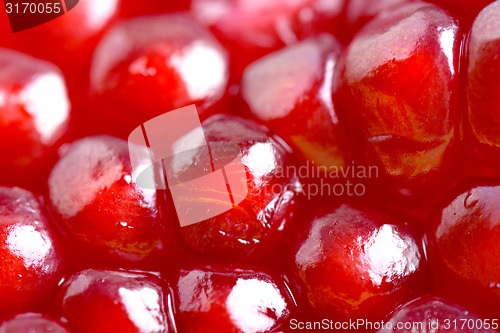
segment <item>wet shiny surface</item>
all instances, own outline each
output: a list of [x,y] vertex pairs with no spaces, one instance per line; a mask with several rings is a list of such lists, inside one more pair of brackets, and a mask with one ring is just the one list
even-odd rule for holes
[[38,313],[23,313],[7,319],[0,323],[0,333],[18,333],[22,332],[27,333],[70,333],[70,331],[65,328],[57,321],[51,318],[46,315]]
[[457,22],[444,11],[435,6],[427,4],[409,4],[387,12],[365,26],[349,46],[339,76],[339,87],[335,97],[340,118],[347,120],[356,154],[363,163],[379,165],[384,173],[397,182],[396,186],[405,186],[410,191],[426,182],[430,185],[429,179],[440,179],[436,174],[453,159],[450,155],[458,121],[457,103],[458,99],[458,60],[460,40]]
[[330,213],[317,216],[298,240],[292,269],[309,302],[315,311],[335,314],[350,318],[357,318],[362,315],[366,318],[379,318],[389,312],[392,308],[424,286],[425,279],[420,280],[423,275],[423,254],[417,240],[410,229],[398,218],[368,210],[363,210],[347,204],[343,204]]
[[191,11],[198,20],[211,28],[231,54],[233,59],[232,65],[232,74],[238,79],[246,65],[259,58],[286,45],[290,45],[306,37],[322,31],[332,32],[337,29],[337,19],[341,14],[345,1],[341,0],[328,1],[306,0],[251,1],[218,0],[194,0],[191,4]]
[[154,275],[121,271],[97,270],[89,269],[75,274],[64,282],[62,293],[59,300],[62,317],[69,321],[80,333],[166,333],[171,332],[167,316],[168,309],[166,307],[167,295],[163,292],[158,278]]
[[[63,135],[66,129],[70,110],[70,105],[64,80],[58,68],[47,62],[7,49],[0,49],[0,142],[0,162],[2,166],[2,171],[0,178],[5,179],[28,177],[34,177],[44,173],[39,165],[55,151],[53,146]],[[33,176],[28,174],[34,172]]]
[[426,333],[430,332],[437,333],[494,333],[496,330],[489,329],[485,329],[483,324],[485,321],[469,311],[458,305],[438,297],[424,296],[424,297],[416,299],[404,305],[395,312],[387,322],[392,328],[381,329],[376,333]]
[[[51,207],[58,226],[65,235],[65,239],[77,253],[85,253],[86,260],[103,260],[115,266],[119,263],[140,264],[146,262],[161,246],[161,228],[155,190],[141,188],[135,183],[131,168],[127,141],[105,136],[99,137],[90,137],[77,141],[66,147],[62,157],[55,166],[49,178],[49,195]],[[145,150],[142,155],[142,164],[149,164],[149,157]]]
[[500,45],[500,3],[494,2],[482,11],[473,25],[468,42],[468,78],[467,85],[468,107],[468,117],[472,131],[475,148],[485,155],[483,159],[500,163],[499,153],[500,149],[500,133],[497,129],[500,125],[500,102],[496,97],[500,91],[500,85],[498,78],[500,71],[499,49]]
[[283,281],[274,278],[267,274],[249,270],[204,268],[192,270],[182,270],[177,283],[176,292],[179,299],[177,316],[180,332],[190,333],[199,332],[234,332],[249,333],[268,332],[285,322],[295,308],[284,288]]
[[168,14],[128,20],[109,31],[100,44],[94,56],[91,72],[91,90],[97,99],[96,106],[107,113],[114,112],[114,122],[127,123],[133,122],[134,127],[153,117],[175,109],[195,103],[200,113],[204,112],[224,95],[228,78],[228,60],[224,50],[210,33],[199,25],[188,16],[183,14]]
[[325,34],[318,37],[309,39],[271,54],[255,62],[245,70],[242,81],[242,96],[248,107],[251,114],[263,122],[272,130],[297,149],[304,157],[319,165],[328,167],[343,166],[345,162],[346,149],[338,118],[331,99],[333,73],[341,50],[341,45],[331,36]]
[[50,295],[62,274],[62,254],[59,249],[54,243],[54,236],[49,228],[47,218],[32,193],[18,188],[12,188],[0,187],[0,257],[2,261],[0,269],[0,296],[2,300],[0,307],[1,313],[31,309],[44,302],[44,298]]
[[[500,186],[477,186],[458,196],[442,210],[434,226],[432,235],[436,260],[460,277],[466,280],[468,285],[480,285],[483,292],[491,293],[490,300],[494,301],[495,297],[500,302],[500,261],[499,257],[500,247],[498,240],[500,236],[500,208],[498,204],[500,197]],[[453,285],[450,278],[450,289]],[[442,276],[437,279],[447,278]],[[463,294],[462,290],[457,294]]]
[[419,0],[381,0],[377,1],[355,0],[349,0],[346,5],[345,12],[345,18],[346,22],[350,27],[342,31],[342,33],[347,35],[348,38],[353,38],[351,34],[358,31],[367,23],[376,16],[384,12],[389,11],[394,7],[407,3],[418,1]]
[[[88,64],[95,45],[105,29],[116,19],[119,0],[86,0],[80,2],[71,10],[56,19],[30,29],[13,34],[5,31],[0,37],[0,46],[15,49],[54,63],[63,70],[65,77],[75,84],[79,84],[87,79]],[[7,16],[3,16],[2,20],[7,20]]]
[[[188,247],[201,255],[212,256],[217,259],[250,257],[263,254],[277,243],[291,219],[296,206],[298,183],[294,173],[287,174],[286,168],[291,162],[291,157],[285,145],[268,136],[267,130],[253,122],[230,116],[213,116],[202,123],[207,139],[213,150],[212,155],[215,168],[225,167],[228,179],[236,180],[231,184],[237,189],[247,186],[248,192],[245,198],[234,198],[239,204],[225,213],[202,222],[181,228],[181,235]],[[225,151],[222,142],[237,145],[241,151],[241,159],[244,169],[226,166],[227,155],[233,157],[233,150]],[[191,165],[210,165],[206,160],[208,155],[195,154],[189,160]],[[198,200],[203,201],[204,197],[201,193]]]

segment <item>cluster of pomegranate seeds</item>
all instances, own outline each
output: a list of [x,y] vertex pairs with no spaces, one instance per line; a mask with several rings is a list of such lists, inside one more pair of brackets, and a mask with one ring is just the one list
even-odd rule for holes
[[[0,38],[2,45],[33,55],[52,62],[64,69],[66,75],[77,72],[82,64],[88,64],[92,53],[103,32],[108,28],[110,24],[118,18],[118,9],[120,5],[120,0],[109,0],[105,1],[93,0],[87,0],[80,3],[58,19],[15,34],[11,34],[3,30]],[[2,20],[8,19],[3,16]],[[66,10],[61,7],[61,11]]]
[[346,0],[276,0],[272,1],[232,0],[192,0],[191,7],[193,15],[201,22],[212,30],[217,37],[224,43],[231,55],[233,75],[237,80],[248,64],[264,55],[288,45],[292,44],[305,37],[324,31],[332,32],[341,28],[337,26],[339,22],[336,18],[340,17]]
[[[185,0],[179,1],[83,0],[61,17],[20,33],[0,33],[0,333],[276,333],[337,331],[375,333],[422,333],[435,332],[500,333],[500,101],[500,0],[379,0]],[[0,28],[9,26],[7,15],[0,15]]]

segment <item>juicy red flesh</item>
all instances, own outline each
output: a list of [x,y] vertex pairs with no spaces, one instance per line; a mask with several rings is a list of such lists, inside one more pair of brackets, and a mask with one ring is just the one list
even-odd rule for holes
[[[49,179],[49,192],[50,206],[57,225],[62,232],[65,240],[75,254],[86,262],[101,262],[113,265],[122,264],[135,265],[157,265],[158,261],[154,259],[159,250],[163,249],[162,234],[163,228],[160,219],[159,209],[155,191],[141,188],[134,181],[127,142],[120,139],[104,136],[97,136],[79,140],[64,148],[63,155],[53,169]],[[148,166],[149,158],[145,150],[142,157],[142,163]]]
[[171,332],[167,311],[167,297],[158,278],[150,274],[121,271],[97,270],[90,269],[76,273],[64,282],[58,302],[62,317],[70,323],[79,333],[153,333],[162,332],[167,333]]
[[379,333],[388,333],[392,332],[397,333],[424,333],[428,332],[441,333],[449,332],[474,333],[478,332],[487,333],[493,333],[496,331],[487,327],[484,322],[491,327],[491,321],[484,321],[474,314],[458,305],[437,297],[425,296],[414,300],[404,305],[392,314],[386,325],[391,325],[392,329],[379,330]]
[[467,84],[468,110],[468,119],[470,126],[470,134],[474,152],[484,163],[496,166],[500,165],[500,132],[498,128],[500,124],[500,102],[496,96],[500,93],[500,84],[497,79],[500,74],[500,61],[498,55],[500,51],[500,3],[496,1],[483,10],[477,18],[472,27],[468,41],[468,63]]
[[361,163],[369,165],[377,164],[384,175],[382,186],[412,197],[423,190],[427,196],[434,183],[440,184],[451,173],[446,169],[453,160],[452,149],[456,141],[458,117],[457,107],[458,91],[458,61],[460,37],[456,21],[444,11],[432,5],[418,3],[399,7],[371,21],[354,39],[347,49],[342,66],[339,71],[338,87],[335,97],[341,119],[346,119],[355,154]]
[[461,194],[439,211],[430,236],[431,253],[436,273],[434,277],[439,292],[451,299],[466,305],[480,314],[500,316],[500,267],[499,260],[500,246],[498,240],[500,236],[500,212],[498,205],[500,198],[500,186],[490,185],[492,186],[476,186]]
[[[52,62],[59,66],[72,83],[79,86],[79,82],[86,79],[91,56],[98,41],[105,29],[109,27],[110,23],[116,19],[119,0],[86,0],[80,2],[67,13],[47,23],[14,34],[4,31],[0,36],[0,46],[15,49]],[[3,15],[1,19],[7,21],[7,15]],[[23,12],[25,7],[20,4],[21,9]]]
[[0,256],[1,260],[0,272],[0,314],[12,313],[16,311],[27,311],[36,309],[48,303],[63,272],[63,254],[55,242],[54,235],[50,229],[48,220],[41,206],[32,193],[18,188],[12,188],[0,187]]
[[271,52],[296,42],[296,41],[322,31],[331,31],[336,30],[336,17],[341,15],[345,0],[335,0],[327,2],[318,0],[288,0],[266,1],[230,0],[192,0],[191,9],[196,18],[207,25],[222,42],[229,51],[232,59],[232,73],[237,80],[246,66],[253,61]]
[[331,101],[332,77],[342,48],[331,36],[324,34],[314,38],[308,39],[260,59],[248,67],[244,73],[242,80],[242,96],[248,106],[249,112],[294,147],[297,152],[302,154],[305,159],[312,161],[317,165],[329,167],[345,165],[347,157],[346,144],[336,112]]
[[22,332],[29,333],[70,333],[70,331],[64,327],[63,327],[61,323],[51,318],[46,315],[38,313],[23,313],[12,317],[5,320],[0,323],[0,333],[18,333]]
[[105,119],[105,131],[115,130],[119,134],[126,137],[136,126],[145,121],[169,111],[195,103],[200,113],[210,113],[225,94],[228,77],[228,60],[225,52],[212,35],[185,14],[165,14],[161,15],[134,18],[117,25],[107,33],[94,54],[91,71],[91,91],[93,95],[96,114]]
[[57,145],[65,133],[69,115],[70,106],[67,94],[65,81],[57,67],[47,62],[8,49],[0,49],[0,94],[2,98],[0,110],[0,178],[4,184],[20,184],[33,187],[33,183],[45,178],[54,159]]
[[[181,270],[175,290],[178,299],[177,312],[178,327],[180,332],[190,333],[247,332],[273,332],[278,331],[280,326],[286,327],[288,319],[294,314],[295,305],[280,276],[275,277],[265,273],[253,270],[245,269],[203,267],[190,270],[185,269]],[[201,291],[204,297],[199,297]]]
[[[188,248],[199,254],[219,259],[230,258],[234,260],[256,259],[264,256],[270,258],[280,243],[285,232],[290,224],[297,206],[297,191],[299,185],[294,173],[287,174],[285,170],[293,161],[286,146],[272,137],[266,129],[253,122],[232,116],[213,116],[202,123],[208,142],[212,148],[212,153],[217,154],[217,147],[223,144],[233,144],[240,148],[245,174],[235,176],[247,180],[248,193],[245,197],[236,199],[244,199],[232,209],[215,217],[196,224],[181,227],[181,236]],[[204,155],[193,155],[187,164],[192,167],[198,163],[206,163]],[[221,156],[215,164],[223,162],[224,156]],[[233,178],[229,169],[227,178]],[[198,200],[203,201],[203,196]]]
[[378,320],[416,293],[426,288],[425,265],[423,252],[415,233],[406,224],[405,220],[371,210],[361,209],[349,204],[343,204],[327,213],[317,215],[303,231],[297,241],[291,264],[291,271],[297,282],[298,288],[307,300],[315,314],[328,314],[332,316],[355,319],[360,318]]

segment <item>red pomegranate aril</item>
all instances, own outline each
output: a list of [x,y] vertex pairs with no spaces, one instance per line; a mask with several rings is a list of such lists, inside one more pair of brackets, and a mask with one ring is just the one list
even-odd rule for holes
[[49,63],[15,51],[0,48],[0,172],[0,179],[3,184],[21,184],[27,187],[33,187],[33,183],[42,182],[46,177],[51,164],[55,159],[57,146],[64,136],[69,116],[70,106],[66,89],[66,85],[61,73],[57,67]]
[[[248,191],[244,198],[235,192],[236,201],[233,208],[219,215],[201,222],[181,227],[180,234],[189,249],[203,256],[220,260],[230,259],[240,261],[248,259],[253,260],[264,257],[268,260],[274,257],[272,253],[276,254],[281,253],[277,247],[284,242],[284,236],[290,225],[297,207],[297,197],[300,186],[294,172],[287,173],[287,167],[293,166],[293,161],[288,147],[277,138],[271,136],[266,128],[253,122],[239,117],[224,115],[216,115],[205,120],[202,124],[211,151],[214,164],[223,167],[228,144],[236,145],[241,150],[241,160],[246,172],[240,175],[238,169],[226,168],[227,177],[242,182],[246,181]],[[193,168],[197,165],[207,163],[206,156],[200,153],[189,156],[179,174],[181,178],[183,170]],[[201,205],[206,199],[202,192],[199,198],[185,198],[189,201],[198,200]]]
[[172,298],[167,295],[159,278],[151,274],[136,272],[88,269],[74,274],[64,283],[57,303],[60,309],[62,318],[79,333],[167,333],[172,332],[169,319],[167,314],[170,313],[168,300]]
[[500,101],[496,97],[500,92],[500,83],[498,79],[500,72],[500,2],[496,1],[487,7],[479,14],[472,27],[468,41],[468,61],[467,86],[468,108],[468,118],[470,125],[470,133],[473,149],[481,159],[480,163],[496,166],[500,165]]
[[54,236],[50,229],[48,220],[42,207],[31,192],[18,188],[0,187],[0,257],[2,261],[0,269],[0,314],[35,310],[43,305],[50,304],[50,297],[63,273],[63,254],[55,242]]
[[169,111],[195,103],[200,114],[205,116],[217,108],[217,104],[225,96],[228,79],[228,60],[225,52],[213,36],[186,14],[166,14],[161,15],[138,17],[123,22],[109,31],[101,42],[94,56],[91,71],[91,91],[93,95],[95,111],[103,121],[106,133],[113,129],[125,137],[136,127],[145,121]]
[[242,96],[248,107],[250,113],[295,148],[303,157],[319,166],[334,167],[344,166],[348,155],[344,135],[341,131],[339,121],[330,96],[333,82],[332,78],[342,48],[335,39],[325,33],[317,37],[305,40],[264,57],[247,67],[244,73],[242,81]]
[[443,10],[431,4],[417,3],[398,7],[376,18],[364,27],[349,46],[339,73],[338,87],[335,98],[340,119],[345,118],[357,158],[365,165],[378,165],[381,170],[380,185],[403,196],[411,197],[424,194],[428,199],[429,193],[439,194],[447,180],[455,174],[449,171],[458,168],[452,164],[455,158],[458,118],[458,61],[460,38],[457,22]]
[[434,275],[437,291],[446,297],[462,304],[482,315],[500,317],[500,246],[498,240],[500,236],[500,210],[498,204],[500,197],[500,185],[479,185],[471,188],[456,197],[439,212],[433,224],[429,239],[429,255],[433,263]]
[[[72,84],[77,85],[81,82],[86,80],[90,57],[97,43],[103,32],[117,16],[117,12],[119,0],[87,0],[77,2],[76,6],[63,15],[51,21],[26,30],[14,33],[4,32],[0,37],[0,45],[18,50],[52,62],[61,68]],[[19,3],[16,11],[33,10]],[[7,20],[7,15],[3,15],[2,20]],[[59,3],[60,11],[64,10]],[[56,8],[55,4],[51,8]]]
[[70,333],[70,331],[64,327],[63,327],[61,323],[55,320],[44,314],[38,313],[23,313],[14,316],[10,318],[3,320],[0,324],[0,333],[18,333],[22,332],[27,333]]
[[292,254],[291,271],[296,287],[307,300],[316,315],[326,314],[340,318],[380,320],[398,305],[427,288],[428,281],[426,271],[423,250],[415,232],[409,227],[404,219],[365,208],[359,208],[351,204],[342,204],[336,208],[326,213],[316,215],[299,236]]
[[322,31],[332,32],[337,28],[336,24],[344,6],[345,0],[324,1],[320,0],[288,0],[266,1],[230,0],[192,0],[191,11],[198,20],[211,28],[214,33],[229,51],[231,55],[232,65],[232,74],[235,79],[239,79],[245,67],[252,62],[261,57],[286,45],[292,44],[299,40]]
[[[159,264],[157,256],[164,250],[162,238],[164,226],[160,218],[159,209],[155,189],[150,190],[139,187],[134,181],[127,142],[123,140],[106,136],[98,136],[81,139],[64,148],[63,155],[53,169],[49,177],[49,202],[56,224],[63,234],[65,241],[77,257],[88,263],[103,263],[114,266],[119,265],[146,266]],[[142,157],[143,165],[149,165],[149,156],[145,150]]]
[[178,301],[176,314],[179,332],[192,333],[245,332],[249,333],[266,332],[281,332],[279,328],[288,326],[288,320],[295,314],[296,305],[285,283],[281,277],[254,270],[223,267],[202,267],[198,268],[181,270],[175,290]]
[[[496,332],[492,327],[492,320],[485,320],[456,304],[440,298],[431,296],[425,296],[409,302],[396,310],[385,324],[385,328],[378,331],[378,333],[425,333],[429,332],[438,333],[452,332],[461,333],[492,333]],[[498,327],[498,323],[493,325]]]

